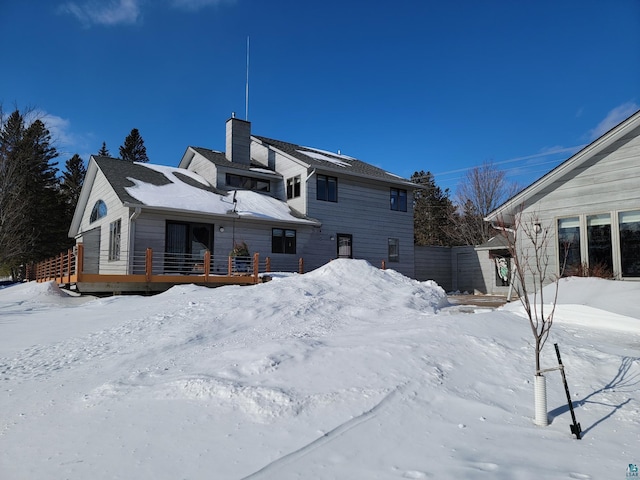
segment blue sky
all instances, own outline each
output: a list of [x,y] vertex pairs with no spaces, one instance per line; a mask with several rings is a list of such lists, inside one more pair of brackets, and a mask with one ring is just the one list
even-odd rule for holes
[[454,190],[467,168],[492,160],[522,185],[529,184],[611,127],[640,108],[640,2],[636,0],[490,1],[399,1],[189,0],[3,0],[0,4],[0,26],[4,41],[0,99],[5,112],[32,107],[41,113],[56,139],[61,164],[77,152],[86,160],[105,142],[114,156],[132,128],[139,128],[152,163],[176,166],[188,145],[224,150],[225,121],[234,113],[245,119],[246,49],[250,37],[248,118],[255,134],[353,156],[408,178],[417,169],[434,172],[438,186]]

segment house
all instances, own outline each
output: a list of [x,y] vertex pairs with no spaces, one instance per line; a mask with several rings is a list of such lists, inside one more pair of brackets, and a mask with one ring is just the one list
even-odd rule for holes
[[236,244],[245,243],[251,253],[270,258],[272,270],[297,270],[298,260],[303,257],[306,270],[314,269],[337,257],[365,259],[375,265],[385,265],[411,277],[414,272],[413,226],[413,183],[352,157],[252,135],[250,122],[231,117],[226,123],[226,153],[198,147],[188,147],[177,168],[132,162],[92,155],[69,234],[84,246],[84,271],[99,274],[136,274],[148,248],[154,251],[153,260],[168,273],[200,268],[206,251],[220,261],[212,264],[214,271],[225,269],[228,257]]
[[[614,278],[621,280],[640,280],[640,181],[640,110],[514,196],[487,216],[486,221],[513,227],[519,218],[523,221],[533,221],[536,228],[545,229],[549,232],[551,240],[544,253],[548,258],[548,266],[551,272],[558,276],[569,276],[585,270],[607,272]],[[523,251],[524,246],[520,244],[516,247]]]

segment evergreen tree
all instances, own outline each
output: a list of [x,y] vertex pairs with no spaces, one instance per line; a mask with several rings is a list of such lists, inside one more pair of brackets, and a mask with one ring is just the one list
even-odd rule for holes
[[430,172],[419,171],[412,174],[411,181],[422,186],[414,191],[414,241],[416,245],[434,245],[447,246],[452,245],[451,234],[451,218],[455,211],[455,207],[449,198],[449,189],[442,190],[435,182],[434,175]]
[[146,153],[146,148],[143,140],[139,132],[135,127],[126,138],[123,145],[119,149],[121,159],[126,161],[135,162],[148,162],[149,160]]
[[106,146],[106,142],[103,141],[102,146],[98,152],[98,154],[99,156],[110,157],[110,153]]
[[60,192],[55,159],[58,155],[57,150],[51,144],[51,136],[49,131],[41,120],[36,120],[26,129],[22,143],[23,147],[21,160],[25,165],[26,178],[24,178],[26,193],[25,197],[27,205],[26,226],[28,230],[30,241],[24,260],[25,263],[35,262],[56,255],[69,246],[69,240],[67,234],[69,226],[67,222],[66,207]]
[[85,177],[86,171],[83,160],[78,154],[74,154],[65,164],[65,170],[62,175],[62,182],[60,185],[60,189],[64,202],[67,206],[69,222],[70,221],[79,197]]
[[51,135],[41,120],[36,120],[26,128],[24,115],[17,110],[2,123],[0,133],[0,168],[2,172],[0,176],[0,262],[16,276],[18,267],[56,255],[70,244],[67,234],[69,225],[59,187],[55,159],[58,153],[51,143]]
[[16,279],[18,268],[22,262],[28,241],[27,230],[24,226],[24,220],[26,212],[25,191],[23,166],[19,161],[20,146],[24,135],[24,120],[18,109],[6,118],[0,108],[0,264],[2,268],[10,271]]

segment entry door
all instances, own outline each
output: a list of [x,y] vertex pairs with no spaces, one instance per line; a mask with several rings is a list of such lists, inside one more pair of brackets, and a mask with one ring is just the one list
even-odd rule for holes
[[337,234],[337,254],[338,258],[353,258],[352,251],[352,234]]

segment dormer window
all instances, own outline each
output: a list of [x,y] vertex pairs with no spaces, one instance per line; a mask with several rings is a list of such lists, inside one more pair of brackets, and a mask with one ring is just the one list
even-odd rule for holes
[[101,200],[97,200],[94,206],[91,213],[90,219],[90,223],[94,222],[101,218],[105,217],[107,214],[107,208],[105,202]]
[[294,177],[287,179],[286,183],[287,193],[287,199],[291,199],[295,198],[300,197],[301,193],[301,177],[302,176],[298,175]]
[[270,181],[258,178],[228,173],[226,175],[226,185],[229,187],[264,192],[270,192]]

